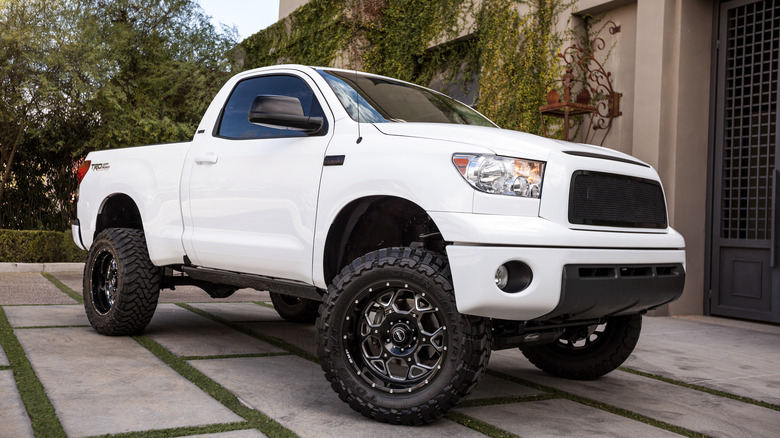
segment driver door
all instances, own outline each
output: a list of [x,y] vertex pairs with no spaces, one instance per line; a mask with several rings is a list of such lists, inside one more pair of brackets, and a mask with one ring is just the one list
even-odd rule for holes
[[[192,147],[188,156],[182,183],[183,212],[185,221],[184,246],[193,265],[307,282],[312,279],[312,254],[316,208],[324,156],[332,133],[332,118],[328,119],[320,102],[324,102],[310,78],[293,74],[274,74],[248,78],[238,83],[226,103],[217,128],[212,136],[205,136]],[[292,129],[282,129],[249,123],[248,116],[253,100],[260,95],[290,96],[298,99],[306,116],[323,117],[325,121],[321,130],[312,136]]]

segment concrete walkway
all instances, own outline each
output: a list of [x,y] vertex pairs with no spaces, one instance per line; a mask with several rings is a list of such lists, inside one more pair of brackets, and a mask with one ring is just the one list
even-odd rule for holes
[[553,378],[535,369],[517,349],[493,352],[488,372],[468,400],[447,417],[421,428],[391,426],[367,420],[342,403],[331,389],[313,355],[315,350],[314,327],[284,322],[269,305],[268,294],[243,289],[226,300],[214,300],[198,289],[184,287],[164,292],[153,321],[141,337],[105,337],[93,332],[73,291],[81,291],[81,271],[77,265],[66,270],[50,268],[46,274],[31,272],[0,272],[0,341],[5,352],[0,349],[0,437],[67,435],[81,437],[139,432],[138,436],[169,436],[250,437],[296,435],[303,437],[445,436],[454,437],[519,435],[524,437],[567,436],[661,437],[665,436],[780,437],[780,327],[707,317],[646,317],[637,349],[621,369],[590,383]]

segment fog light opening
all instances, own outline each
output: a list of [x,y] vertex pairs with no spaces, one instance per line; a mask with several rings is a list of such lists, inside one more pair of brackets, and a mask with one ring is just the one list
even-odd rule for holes
[[515,293],[523,291],[531,284],[533,276],[531,268],[525,263],[518,261],[510,261],[498,267],[495,273],[495,285],[501,290],[508,293]]

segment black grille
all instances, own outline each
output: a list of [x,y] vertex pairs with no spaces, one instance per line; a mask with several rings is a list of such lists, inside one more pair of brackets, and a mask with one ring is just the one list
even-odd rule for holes
[[569,222],[573,224],[638,228],[666,228],[667,224],[665,200],[661,186],[656,181],[620,175],[586,171],[576,171],[572,177],[569,202]]

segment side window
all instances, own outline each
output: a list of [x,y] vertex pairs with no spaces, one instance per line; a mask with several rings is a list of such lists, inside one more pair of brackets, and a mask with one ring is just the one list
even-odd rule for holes
[[[307,135],[302,132],[286,129],[276,129],[271,127],[255,125],[249,122],[248,118],[250,106],[257,95],[276,95],[294,97],[299,99],[306,116],[322,117],[326,120],[322,109],[309,86],[301,78],[285,75],[278,76],[265,76],[246,79],[237,84],[228,100],[223,113],[218,131],[218,136],[231,139],[251,139],[289,137],[301,137]],[[327,129],[325,125],[323,132]]]

